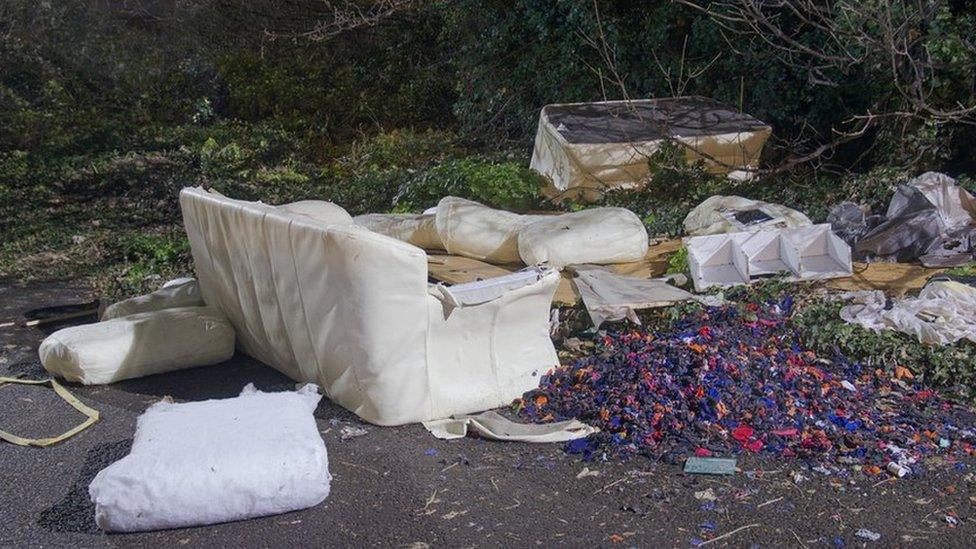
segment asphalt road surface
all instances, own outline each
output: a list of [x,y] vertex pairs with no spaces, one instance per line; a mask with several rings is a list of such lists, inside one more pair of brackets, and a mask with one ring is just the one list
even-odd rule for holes
[[[704,541],[706,547],[973,546],[974,462],[959,468],[930,463],[926,475],[900,479],[817,473],[797,461],[741,456],[740,472],[727,478],[683,475],[678,464],[653,463],[641,458],[622,463],[584,463],[562,452],[559,444],[539,445],[469,440],[437,441],[419,425],[391,428],[364,425],[368,434],[343,441],[338,434],[344,425],[361,425],[354,416],[324,398],[315,415],[328,450],[333,480],[330,498],[314,508],[282,515],[213,526],[135,534],[105,534],[96,529],[86,487],[98,471],[127,453],[139,414],[165,395],[184,402],[234,396],[249,382],[266,391],[293,389],[294,383],[274,370],[240,354],[224,364],[97,387],[68,386],[82,401],[100,411],[102,420],[80,435],[49,448],[26,448],[0,442],[0,546],[9,547],[201,546],[206,547],[513,547],[550,546],[689,547]],[[0,386],[0,428],[33,438],[61,433],[81,417],[45,387]],[[85,288],[67,284],[21,286],[0,284],[0,321],[21,320],[28,310],[91,300]],[[45,333],[39,329],[0,327],[0,374],[45,378],[35,352]],[[876,542],[856,534],[861,528],[882,536]]]

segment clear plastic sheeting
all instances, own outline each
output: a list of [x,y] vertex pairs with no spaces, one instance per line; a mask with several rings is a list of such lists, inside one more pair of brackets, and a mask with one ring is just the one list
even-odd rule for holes
[[860,325],[869,330],[878,331],[890,329],[913,335],[922,343],[944,346],[965,339],[976,343],[976,288],[959,282],[951,281],[932,281],[924,287],[916,298],[908,298],[892,301],[889,308],[887,299],[882,291],[871,291],[848,294],[855,302],[841,309],[840,317],[847,322]]
[[759,201],[737,196],[728,196],[716,195],[708,198],[689,212],[683,223],[685,234],[689,236],[699,236],[780,228],[796,228],[813,225],[810,219],[799,211],[777,204]]
[[761,151],[772,130],[768,125],[734,108],[705,97],[679,97],[675,98],[546,105],[542,108],[530,166],[550,181],[545,193],[555,201],[574,199],[593,201],[600,199],[606,191],[639,187],[649,175],[651,158],[669,139],[686,145],[686,157],[689,162],[701,161],[710,172],[724,174],[737,179],[748,179],[757,165]]
[[640,219],[632,212],[624,208],[595,208],[538,219],[523,227],[518,234],[518,251],[523,262],[528,265],[545,264],[558,268],[578,264],[609,264],[641,261],[647,253],[648,245],[647,231]]
[[501,406],[538,385],[541,374],[559,363],[548,334],[550,305],[560,278],[557,271],[547,268],[540,275],[485,302],[461,307],[429,291],[426,253],[422,249],[356,225],[325,224],[263,204],[229,199],[195,187],[182,190],[180,200],[198,279],[205,301],[225,314],[235,328],[241,350],[294,379],[319,383],[328,397],[372,424],[397,425],[477,412]]
[[414,245],[427,250],[445,250],[444,245],[437,230],[436,216],[432,214],[365,214],[353,218],[354,223],[370,230]]
[[196,307],[203,306],[204,302],[198,284],[194,278],[181,278],[166,282],[161,288],[149,294],[134,297],[109,305],[102,314],[101,320],[108,320],[128,315],[172,308],[187,307]]
[[95,323],[64,328],[53,333],[42,342],[39,349],[40,360],[46,370],[67,380],[88,385],[113,383],[117,381],[223,362],[234,355],[235,330],[219,310],[206,307],[183,307],[135,314]]
[[157,402],[139,417],[131,451],[128,455],[99,472],[89,486],[89,494],[95,506],[95,521],[101,529],[114,532],[129,532],[188,527],[240,520],[283,513],[317,505],[329,496],[331,479],[326,448],[317,427],[313,413],[321,397],[312,384],[293,392],[264,393],[249,384],[237,398],[185,403]]

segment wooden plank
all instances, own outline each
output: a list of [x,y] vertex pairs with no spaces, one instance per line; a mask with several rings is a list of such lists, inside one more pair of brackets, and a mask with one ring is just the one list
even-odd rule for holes
[[[491,278],[504,275],[522,269],[523,265],[495,265],[480,261],[475,259],[452,255],[428,255],[428,275],[435,280],[450,284],[458,284]],[[564,274],[554,297],[554,302],[561,305],[574,305],[580,300],[573,287],[568,274]]]
[[[515,264],[507,265],[496,265],[466,257],[442,254],[428,254],[428,275],[438,281],[450,284],[458,284],[500,276],[521,269],[522,265]],[[633,276],[650,278],[662,276],[667,269],[667,258],[682,246],[680,239],[671,239],[653,243],[644,259],[639,262],[618,264],[611,266],[619,273]],[[571,275],[564,272],[553,301],[560,305],[576,305],[580,299],[571,281]]]
[[[910,291],[917,290],[924,286],[929,277],[943,271],[943,269],[928,269],[918,264],[898,263],[854,263],[854,273],[851,277],[829,280],[824,283],[828,288],[847,291],[856,290],[882,290],[890,296],[899,297]],[[500,276],[521,269],[523,265],[495,265],[465,257],[441,254],[428,256],[428,271],[431,278],[445,283],[456,284]],[[611,265],[617,273],[644,278],[655,278],[663,276],[667,270],[669,257],[681,247],[681,238],[653,241],[643,261]],[[563,276],[553,301],[561,305],[574,305],[580,301],[567,272]]]
[[825,283],[828,288],[848,291],[865,290],[882,290],[888,295],[894,297],[900,297],[913,290],[922,289],[929,277],[944,271],[944,269],[928,269],[918,264],[881,262],[879,263],[853,263],[853,276],[844,278],[832,279]]

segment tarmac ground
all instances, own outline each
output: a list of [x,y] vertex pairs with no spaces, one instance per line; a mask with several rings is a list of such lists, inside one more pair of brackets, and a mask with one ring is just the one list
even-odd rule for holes
[[[210,526],[134,534],[104,534],[96,528],[86,486],[98,471],[128,453],[138,416],[151,404],[167,395],[182,402],[235,396],[251,381],[263,391],[292,390],[295,383],[271,368],[240,354],[226,363],[101,386],[66,385],[72,393],[102,414],[99,422],[77,436],[48,448],[20,447],[0,441],[0,510],[0,547],[69,547],[182,546],[221,547],[483,547],[571,546],[672,547],[707,546],[762,547],[879,546],[964,547],[973,545],[975,464],[926,463],[926,473],[902,479],[858,474],[819,473],[798,460],[739,455],[739,472],[731,476],[686,476],[679,464],[657,463],[639,457],[626,462],[586,463],[562,452],[560,444],[537,445],[468,439],[438,441],[419,424],[392,428],[361,424],[355,416],[324,398],[315,415],[329,454],[333,482],[331,496],[317,507],[282,515]],[[44,386],[0,386],[0,429],[31,437],[54,436],[78,422],[81,416]],[[21,321],[29,310],[92,300],[86,287],[65,282],[23,286],[0,282],[0,322]],[[10,326],[0,328],[0,375],[45,378],[35,352],[44,335],[63,325],[41,329]],[[364,426],[367,434],[343,441],[338,434],[344,425]],[[872,542],[861,529],[882,535]]]

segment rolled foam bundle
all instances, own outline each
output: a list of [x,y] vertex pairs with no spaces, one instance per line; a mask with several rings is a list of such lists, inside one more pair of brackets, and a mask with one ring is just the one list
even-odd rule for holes
[[427,250],[444,250],[444,245],[437,231],[436,220],[436,215],[432,214],[366,214],[354,217],[354,223],[370,230],[414,245]]
[[41,343],[39,350],[40,360],[47,371],[64,379],[89,385],[113,383],[122,380],[222,362],[234,355],[235,332],[228,320],[216,310],[208,307],[184,307],[134,314],[96,323],[70,327],[54,332]]
[[518,236],[518,250],[521,258],[527,265],[546,264],[557,268],[577,264],[610,264],[640,261],[645,257],[648,247],[648,235],[642,222],[633,212],[624,208],[605,207],[589,209],[555,216],[545,216],[530,223],[520,230]]

